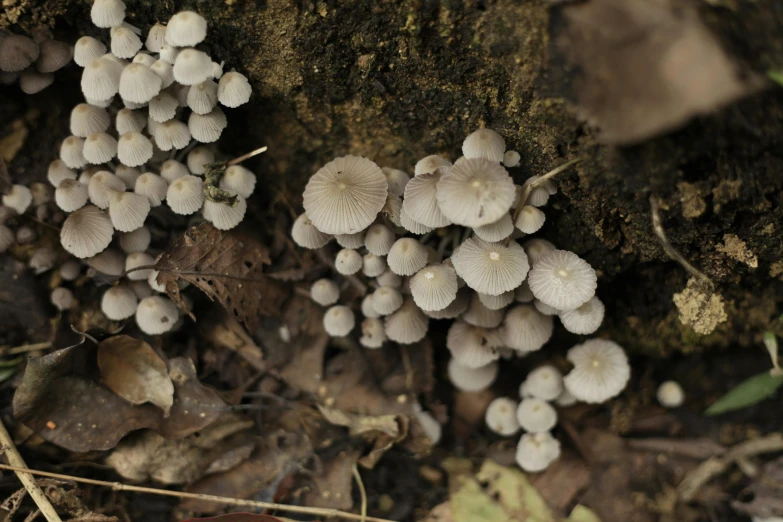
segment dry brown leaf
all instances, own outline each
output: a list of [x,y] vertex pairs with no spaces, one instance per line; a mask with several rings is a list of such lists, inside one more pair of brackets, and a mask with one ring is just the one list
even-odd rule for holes
[[172,439],[181,438],[196,432],[211,424],[227,410],[227,406],[225,402],[216,391],[201,384],[196,374],[195,366],[189,358],[179,357],[168,360],[169,373],[175,388],[174,403],[172,407],[170,416],[161,422],[158,430],[164,437]]
[[259,316],[278,316],[282,305],[288,294],[283,284],[267,277],[263,272],[263,266],[270,263],[268,250],[259,240],[258,235],[241,226],[229,231],[220,231],[207,222],[188,230],[161,258],[155,266],[160,270],[157,281],[165,286],[167,293],[181,308],[185,308],[177,283],[179,279],[186,280],[199,288],[212,299],[218,301],[251,331],[255,329]]
[[353,502],[351,493],[353,481],[353,469],[359,457],[359,451],[346,451],[336,455],[323,465],[323,473],[313,477],[313,487],[305,497],[305,505],[324,508],[347,510],[351,509]]
[[174,388],[166,364],[146,342],[126,335],[118,335],[101,341],[98,348],[98,365],[100,369],[102,382],[111,390],[133,404],[137,405],[149,402],[158,406],[164,411],[164,415],[168,417],[173,401]]
[[754,518],[765,519],[777,517],[783,517],[783,481],[783,456],[765,464],[761,473],[753,479],[753,483],[745,491],[743,497],[753,499],[747,502],[736,500],[732,502],[732,507],[738,512]]
[[10,163],[24,144],[28,135],[29,130],[23,119],[17,119],[12,122],[8,128],[8,133],[0,139],[0,155],[6,163]]

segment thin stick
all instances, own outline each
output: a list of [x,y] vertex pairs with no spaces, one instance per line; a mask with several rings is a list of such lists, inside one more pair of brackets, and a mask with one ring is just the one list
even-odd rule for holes
[[519,214],[529,198],[532,191],[542,185],[548,180],[560,173],[564,171],[571,166],[582,161],[580,158],[576,158],[561,165],[549,172],[543,175],[534,181],[530,182],[525,186],[518,205],[512,216],[512,221],[515,225]]
[[62,522],[48,498],[38,485],[32,474],[28,472],[27,467],[22,457],[18,451],[10,435],[0,419],[0,442],[3,446],[3,450],[8,460],[13,465],[13,470],[40,510],[49,522]]
[[293,512],[324,517],[337,517],[349,520],[354,520],[368,522],[394,522],[390,520],[373,517],[367,517],[335,509],[298,506],[218,496],[214,495],[192,493],[129,485],[118,482],[111,482],[84,478],[0,464],[0,469],[15,471],[20,471],[35,475],[104,487],[108,487],[116,491],[127,491],[165,496],[205,501],[257,508]]
[[650,196],[649,200],[651,209],[653,228],[654,232],[665,252],[669,257],[680,264],[693,276],[707,283],[712,289],[714,285],[711,280],[704,274],[696,268],[680,253],[674,247],[669,241],[667,237],[660,218],[658,201],[654,196]]
[[352,471],[360,492],[361,502],[361,522],[365,522],[367,519],[367,497],[364,485],[356,463],[354,463]]
[[242,162],[243,161],[266,151],[268,149],[267,145],[262,147],[243,155],[228,162],[227,161],[227,166],[232,166]]
[[51,342],[41,342],[43,343],[38,343],[22,345],[14,347],[11,347],[7,345],[0,347],[0,355],[13,355],[32,351],[36,351],[46,349],[51,347]]

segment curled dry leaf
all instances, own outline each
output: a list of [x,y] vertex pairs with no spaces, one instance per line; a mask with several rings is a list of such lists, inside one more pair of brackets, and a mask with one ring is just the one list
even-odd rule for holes
[[288,293],[284,285],[266,276],[263,272],[263,266],[270,263],[268,249],[261,242],[257,234],[242,226],[228,231],[220,231],[207,222],[190,229],[166,251],[156,265],[159,270],[158,282],[166,287],[167,293],[181,308],[185,308],[177,283],[180,278],[198,287],[212,299],[218,301],[251,331],[255,329],[259,316],[277,316]]
[[174,386],[169,376],[166,364],[146,342],[126,335],[118,335],[102,341],[98,348],[98,365],[100,369],[102,382],[111,390],[133,404],[141,404],[149,402],[160,407],[168,417],[173,402]]

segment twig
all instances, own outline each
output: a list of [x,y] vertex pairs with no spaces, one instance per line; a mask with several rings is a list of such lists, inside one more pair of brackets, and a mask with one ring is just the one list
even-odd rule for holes
[[702,460],[725,453],[726,448],[709,439],[689,439],[646,438],[642,439],[629,439],[628,444],[629,448],[637,450],[657,452],[662,452],[679,455],[690,458]]
[[549,172],[541,176],[537,179],[525,185],[519,202],[512,216],[512,223],[516,225],[516,222],[519,214],[529,198],[532,191],[542,185],[548,180],[559,174],[567,169],[571,166],[582,161],[579,157],[569,161],[561,165]]
[[[3,446],[3,451],[11,464],[15,473],[47,520],[50,522],[62,522],[61,519],[45,494],[38,485],[35,479],[29,471],[22,457],[18,451],[10,435],[3,424],[2,420],[0,420],[0,442]],[[11,470],[11,465],[7,467]]]
[[267,145],[262,147],[254,150],[248,153],[238,157],[228,162],[227,161],[227,166],[232,166],[242,162],[243,161],[266,151],[268,149]]
[[655,234],[662,246],[666,254],[672,259],[680,264],[693,276],[707,283],[711,289],[714,287],[712,281],[704,274],[696,268],[678,251],[674,247],[668,240],[664,229],[661,222],[659,211],[659,205],[655,196],[650,196],[649,200],[651,209],[653,228]]
[[7,355],[13,355],[32,351],[36,351],[46,349],[51,347],[51,342],[43,342],[39,343],[29,344],[12,347],[8,345],[0,347],[0,355],[4,356]]
[[361,522],[365,522],[367,519],[367,497],[364,485],[356,463],[354,463],[352,471],[355,479],[357,483],[359,489],[361,501]]
[[702,486],[725,471],[730,465],[742,459],[765,453],[775,452],[783,450],[783,435],[778,432],[764,437],[743,442],[734,446],[723,455],[710,458],[703,462],[700,466],[688,473],[677,488],[680,499],[687,502],[692,500]]
[[112,482],[78,477],[0,464],[0,469],[25,472],[29,474],[93,485],[103,487],[108,487],[116,491],[126,491],[181,498],[241,506],[264,509],[284,511],[327,517],[334,517],[365,522],[394,522],[386,519],[359,515],[335,509],[306,507],[227,497],[168,490],[130,485],[119,482]]

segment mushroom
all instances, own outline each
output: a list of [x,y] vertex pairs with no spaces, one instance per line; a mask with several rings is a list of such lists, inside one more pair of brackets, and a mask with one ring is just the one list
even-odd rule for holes
[[528,433],[522,436],[517,446],[516,455],[516,460],[520,467],[525,471],[531,473],[539,472],[544,470],[555,460],[561,455],[560,443],[547,432],[539,433]]
[[605,308],[602,302],[595,295],[584,304],[573,310],[561,312],[559,316],[564,327],[570,332],[576,334],[585,335],[594,333],[600,326],[604,317],[605,312]]
[[456,273],[451,266],[444,264],[433,264],[422,269],[411,278],[410,283],[411,294],[417,306],[424,311],[435,311],[444,309],[455,300],[458,288],[457,283]]
[[72,308],[75,302],[74,295],[70,289],[63,287],[57,287],[50,293],[50,302],[60,311],[68,310]]
[[149,201],[145,196],[137,194],[133,192],[113,192],[110,196],[108,209],[110,218],[115,229],[121,232],[130,232],[142,227],[150,210],[150,205]]
[[386,335],[391,340],[401,344],[412,344],[417,342],[424,338],[428,328],[429,320],[415,304],[412,299],[407,298],[399,309],[392,314],[386,317],[384,322]]
[[356,250],[350,249],[344,249],[339,251],[335,258],[335,268],[338,273],[345,275],[351,275],[361,270],[363,263],[362,257]]
[[142,104],[150,102],[156,96],[160,93],[162,84],[162,79],[149,68],[139,63],[133,63],[124,68],[121,74],[119,88],[119,93],[124,101]]
[[154,133],[156,145],[163,151],[168,151],[174,149],[183,149],[188,146],[191,140],[191,133],[189,127],[182,122],[176,119],[172,119],[156,125]]
[[117,154],[117,140],[105,132],[97,132],[90,135],[85,139],[83,149],[83,156],[88,163],[100,165],[111,161]]
[[128,254],[125,260],[125,271],[129,273],[125,276],[132,281],[138,281],[148,279],[153,269],[148,269],[134,270],[140,267],[147,266],[151,266],[155,264],[155,259],[149,254],[145,252],[135,252]]
[[479,293],[477,293],[480,302],[487,308],[491,310],[499,310],[503,309],[512,302],[514,301],[515,293],[514,291],[508,291],[496,296]]
[[151,207],[156,207],[161,205],[162,201],[166,199],[168,188],[168,184],[164,178],[151,172],[146,172],[138,177],[134,185],[134,192],[144,196],[148,199]]
[[302,247],[310,249],[315,249],[320,248],[329,242],[331,236],[322,232],[316,228],[304,212],[295,220],[291,232],[292,238],[296,244]]
[[363,316],[367,318],[377,318],[381,317],[379,313],[375,310],[372,298],[373,294],[367,294],[363,299],[361,303],[361,311]]
[[546,316],[556,316],[560,314],[561,310],[548,305],[544,303],[537,299],[534,299],[533,304],[537,311]]
[[530,272],[528,279],[531,290],[537,299],[550,306],[562,311],[573,310],[588,301],[595,293],[597,282],[596,274],[590,265],[575,254],[564,250],[553,250],[547,254],[535,264]]
[[91,10],[91,19],[94,25],[101,28],[107,28],[116,27],[122,25],[125,15],[126,4],[121,0],[94,0]]
[[[220,188],[231,191],[245,198],[249,198],[255,190],[256,182],[256,175],[248,169],[239,165],[232,165],[226,169],[220,181]],[[343,245],[346,248],[358,248],[361,244],[351,247]]]
[[192,111],[188,120],[188,128],[193,138],[198,141],[204,143],[211,143],[217,141],[227,125],[227,120],[225,115],[219,107],[215,107],[212,111],[202,115]]
[[168,160],[161,165],[160,175],[167,183],[171,183],[175,180],[181,177],[187,176],[191,174],[187,167],[179,161],[173,160]]
[[232,205],[227,202],[216,202],[209,200],[205,200],[202,210],[202,214],[206,220],[212,223],[214,227],[220,230],[229,230],[237,226],[243,219],[247,209],[246,199],[241,196],[236,195],[236,202]]
[[52,248],[46,247],[37,248],[29,260],[28,265],[34,272],[37,275],[41,274],[50,270],[54,267],[57,261],[57,253]]
[[90,200],[93,204],[99,208],[104,209],[108,208],[112,192],[124,192],[126,188],[124,182],[115,175],[107,171],[100,171],[91,177],[88,186],[88,192]]
[[427,316],[433,319],[452,319],[456,318],[466,310],[470,302],[470,291],[466,289],[459,289],[455,298],[445,309],[434,311],[423,311]]
[[56,188],[55,193],[55,202],[60,209],[66,212],[73,212],[84,206],[88,200],[88,190],[87,186],[73,179],[63,179]]
[[528,432],[533,433],[547,432],[553,428],[557,422],[557,412],[553,407],[543,400],[532,397],[522,398],[516,413],[518,421],[521,427]]
[[551,338],[553,331],[553,321],[551,317],[543,315],[530,305],[521,304],[512,308],[505,317],[502,329],[503,340],[506,346],[521,352],[529,352],[538,350]]
[[16,184],[12,186],[10,191],[2,196],[2,204],[7,207],[13,209],[17,214],[22,215],[30,206],[33,200],[33,196],[30,189],[24,185]]
[[184,176],[173,181],[169,186],[166,195],[166,200],[167,204],[176,214],[185,215],[193,214],[201,208],[204,202],[204,197],[202,189],[202,180],[194,176]]
[[108,58],[109,54],[92,60],[85,66],[82,74],[81,83],[82,92],[88,100],[92,99],[97,100],[109,100],[119,92],[120,80],[123,70],[123,66]]
[[578,400],[589,403],[602,403],[619,394],[626,386],[630,377],[630,367],[624,350],[617,344],[612,341],[600,339],[591,339],[570,349],[566,357],[574,364],[574,368],[565,376],[564,383],[567,390]]
[[684,402],[685,397],[684,392],[680,384],[672,380],[661,383],[657,390],[656,397],[661,405],[666,408],[676,408],[681,406]]
[[413,275],[423,268],[427,264],[428,253],[426,247],[417,240],[412,238],[401,238],[394,243],[388,252],[387,261],[390,270],[396,274],[403,276]]
[[512,179],[501,165],[486,159],[467,159],[456,164],[441,176],[437,184],[436,197],[438,206],[446,218],[454,223],[470,227],[478,227],[496,222],[508,213],[514,198],[514,185]]
[[495,328],[500,324],[504,316],[504,310],[493,310],[488,308],[482,303],[477,294],[473,294],[467,308],[462,314],[462,319],[466,322],[472,325],[484,328]]
[[407,173],[400,170],[387,167],[381,167],[387,181],[389,194],[400,197],[404,195],[405,188],[410,179]]
[[401,215],[401,222],[405,222],[403,218],[403,213],[414,221],[431,228],[446,227],[452,223],[443,213],[436,198],[437,186],[440,179],[446,168],[442,167],[432,173],[417,175],[406,184]]
[[128,254],[135,252],[143,252],[147,250],[151,242],[151,233],[149,228],[145,226],[142,226],[130,232],[124,232],[119,234],[119,243],[122,250]]
[[65,281],[72,281],[77,280],[81,272],[81,263],[73,259],[70,259],[66,261],[59,267],[58,272],[61,278]]
[[145,128],[147,121],[141,113],[125,108],[119,110],[116,116],[115,125],[117,132],[121,136],[127,133],[136,132],[140,132]]
[[505,152],[503,158],[502,162],[506,168],[512,168],[518,166],[520,162],[521,156],[517,151],[512,151],[510,150]]
[[379,318],[365,318],[361,325],[362,335],[359,341],[362,346],[373,349],[382,347],[382,346],[386,339],[386,336],[383,323]]
[[381,286],[372,295],[372,303],[375,310],[380,316],[386,316],[398,310],[403,305],[403,298],[399,291],[393,288]]
[[138,300],[137,296],[131,288],[125,285],[118,285],[110,288],[103,294],[101,302],[101,309],[104,315],[109,319],[115,321],[126,319],[134,315],[138,306]]
[[335,236],[337,243],[342,247],[348,249],[357,249],[363,247],[364,243],[365,231],[363,231],[353,234],[339,234]]
[[431,174],[441,167],[451,167],[452,165],[449,161],[437,155],[430,155],[418,161],[415,166],[414,171],[414,175],[417,176],[424,174]]
[[[210,76],[212,60],[206,53],[192,48],[187,48],[178,53],[173,64],[173,71],[174,79],[179,83],[183,85],[195,85],[206,81]],[[162,52],[160,58],[165,59]]]
[[61,244],[66,251],[78,258],[85,258],[94,256],[104,250],[112,240],[114,229],[110,219],[105,213],[95,206],[87,205],[70,214],[63,223],[61,231]]
[[434,228],[426,226],[410,218],[407,214],[403,202],[400,212],[400,222],[401,226],[411,233],[417,235],[421,235],[429,232],[435,229]]
[[147,162],[152,157],[153,151],[153,146],[149,139],[139,132],[128,132],[121,135],[118,141],[118,158],[122,164],[132,167],[140,166]]
[[490,242],[497,242],[507,238],[514,232],[514,226],[510,214],[506,213],[497,221],[489,224],[473,228],[475,233],[482,240]]
[[135,313],[136,321],[140,329],[145,333],[149,335],[156,335],[164,333],[172,329],[179,318],[179,313],[175,304],[168,298],[161,296],[151,296],[143,299],[139,302]]
[[178,100],[171,94],[167,91],[161,91],[149,101],[148,112],[150,118],[157,123],[162,123],[170,120],[176,116],[176,112],[179,106]]
[[218,85],[212,79],[208,79],[203,82],[189,87],[187,98],[188,107],[194,112],[201,115],[211,112],[217,106],[217,95]]
[[70,122],[70,129],[72,134],[78,137],[85,138],[94,133],[101,133],[106,131],[109,127],[111,123],[111,118],[108,113],[104,109],[90,105],[86,103],[80,103],[71,111]]
[[500,243],[490,243],[474,237],[463,242],[451,258],[457,274],[464,279],[467,285],[478,292],[490,295],[498,295],[514,289],[520,285],[527,275],[529,268],[527,257],[523,249],[515,242],[511,242],[507,246]]
[[145,66],[149,68],[157,62],[156,58],[149,54],[141,52],[133,56],[132,63],[137,63]]
[[128,27],[120,26],[116,27],[112,27],[110,31],[110,45],[112,54],[118,58],[127,59],[133,58],[142,47],[142,43],[138,35]]
[[94,271],[107,275],[116,277],[121,275],[125,268],[125,258],[121,253],[116,250],[109,248],[92,257],[85,260],[86,264]]
[[335,304],[339,299],[340,293],[338,285],[334,281],[327,279],[318,279],[311,287],[310,294],[313,301],[322,306],[329,306]]
[[84,36],[78,39],[74,47],[74,53],[73,58],[75,63],[80,67],[85,67],[93,60],[101,57],[106,54],[107,50],[106,46],[98,40],[89,36]]
[[172,16],[167,25],[165,31],[165,42],[176,47],[191,47],[200,43],[205,39],[207,30],[207,21],[200,15],[192,11],[181,11]]
[[252,89],[247,78],[238,72],[233,71],[222,75],[219,81],[218,88],[218,99],[221,104],[230,108],[235,108],[248,102],[252,91]]
[[376,283],[380,286],[385,286],[393,288],[398,289],[402,286],[402,277],[396,274],[387,268],[383,273],[376,278]]
[[552,243],[546,240],[537,238],[533,238],[526,241],[522,244],[531,266],[534,266],[538,261],[556,248]]
[[159,53],[160,60],[167,62],[173,66],[175,63],[177,58],[181,51],[181,50],[168,44],[164,44]]
[[487,389],[496,379],[498,372],[498,366],[497,362],[492,362],[484,366],[474,368],[466,366],[460,364],[456,359],[453,358],[448,361],[447,371],[450,382],[459,390],[467,392],[478,392]]
[[483,128],[475,131],[468,136],[463,142],[462,149],[465,158],[472,159],[472,158],[485,159],[499,164],[504,158],[505,146],[505,142],[500,134],[490,129]]
[[559,406],[564,407],[570,406],[577,403],[577,400],[568,390],[564,388],[560,395],[555,399],[555,403]]
[[152,53],[159,53],[165,43],[165,36],[167,31],[167,27],[160,23],[155,23],[149,30],[145,43],[145,47]]
[[29,67],[38,59],[40,51],[39,45],[32,39],[22,35],[8,34],[0,42],[0,70],[7,72],[16,72],[21,71]]
[[383,256],[379,256],[369,253],[362,257],[363,266],[362,267],[362,273],[368,277],[376,277],[382,274],[387,268],[387,264],[385,259]]
[[158,59],[150,68],[150,70],[160,77],[162,82],[160,87],[163,89],[170,87],[175,81],[173,71],[173,65],[162,59]]
[[520,430],[520,426],[516,417],[516,412],[518,407],[518,403],[512,399],[505,397],[500,397],[494,399],[489,405],[485,413],[485,421],[490,430],[495,433],[502,436],[512,436]]
[[34,94],[41,91],[53,83],[54,79],[54,75],[50,73],[42,73],[31,68],[22,72],[19,79],[19,85],[21,90],[26,94]]
[[215,156],[213,151],[207,146],[196,146],[187,154],[187,169],[194,175],[201,175],[205,174],[205,165],[215,162]]
[[386,202],[381,210],[380,214],[384,216],[389,221],[398,227],[402,226],[400,217],[402,208],[402,201],[400,197],[390,193],[387,197]]
[[50,184],[55,187],[59,186],[60,182],[66,179],[76,180],[77,174],[74,170],[70,168],[61,160],[57,159],[50,163],[47,170],[47,178]]
[[349,307],[341,305],[336,305],[329,308],[325,313],[323,317],[323,324],[324,328],[329,335],[335,337],[342,337],[348,335],[355,326],[355,317],[353,312]]
[[461,320],[456,320],[450,327],[447,336],[446,344],[454,359],[461,365],[473,368],[484,366],[500,357],[496,349],[503,345],[499,333],[495,330],[473,326]]
[[87,162],[83,155],[84,140],[75,136],[69,136],[62,142],[60,150],[60,159],[70,168],[75,169],[84,167],[87,163]]
[[530,372],[525,380],[520,387],[520,397],[532,397],[546,401],[552,401],[558,398],[564,392],[563,379],[562,374],[552,365],[547,364],[541,366]]
[[532,234],[538,231],[543,225],[545,221],[545,214],[540,210],[534,206],[530,205],[524,205],[520,211],[514,224],[521,231],[527,234]]

